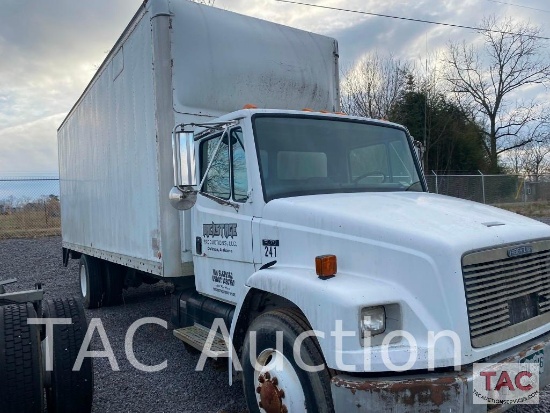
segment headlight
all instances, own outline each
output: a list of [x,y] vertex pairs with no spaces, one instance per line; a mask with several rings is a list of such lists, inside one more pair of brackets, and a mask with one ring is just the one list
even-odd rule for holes
[[361,313],[360,327],[361,333],[361,338],[366,338],[364,337],[380,334],[384,332],[386,327],[386,321],[385,310],[383,306],[378,306],[376,307],[368,307],[362,308]]

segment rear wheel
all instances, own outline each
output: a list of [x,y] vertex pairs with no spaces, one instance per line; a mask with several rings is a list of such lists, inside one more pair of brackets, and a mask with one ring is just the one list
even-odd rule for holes
[[71,319],[72,324],[60,325],[54,325],[53,346],[51,350],[53,371],[46,373],[49,377],[46,393],[48,413],[87,413],[91,411],[93,395],[93,378],[92,359],[88,357],[84,358],[82,365],[78,371],[72,371],[83,342],[88,326],[83,307],[77,300],[71,298],[67,299],[52,299],[43,301],[43,318],[64,318]]
[[[301,359],[307,366],[319,366],[318,371],[307,371],[299,366],[294,356],[293,347],[299,335],[312,329],[299,311],[292,309],[279,309],[262,314],[253,321],[245,338],[241,360],[243,368],[243,386],[248,407],[251,413],[265,412],[269,413],[273,412],[282,413],[291,412],[330,413],[334,411],[330,389],[330,373],[325,364],[317,340],[312,336],[304,339],[300,348]],[[277,330],[283,333],[282,348],[277,348]],[[251,343],[251,331],[256,332],[256,346]]]
[[40,332],[39,325],[29,325],[26,319],[38,317],[34,308],[30,303],[0,306],[0,413],[38,413],[43,411],[43,401],[42,366],[40,344]]
[[104,295],[102,278],[101,263],[98,259],[83,254],[80,259],[79,271],[80,289],[84,304],[85,307],[89,309],[102,307]]

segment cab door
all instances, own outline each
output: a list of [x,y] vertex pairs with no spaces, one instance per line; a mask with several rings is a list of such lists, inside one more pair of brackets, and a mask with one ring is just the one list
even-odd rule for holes
[[214,133],[200,140],[198,151],[199,161],[200,179],[204,181],[193,211],[193,224],[192,235],[195,242],[194,257],[197,290],[201,293],[231,303],[237,303],[239,288],[254,271],[252,235],[252,204],[249,200],[247,157],[241,127],[234,127],[224,132]]

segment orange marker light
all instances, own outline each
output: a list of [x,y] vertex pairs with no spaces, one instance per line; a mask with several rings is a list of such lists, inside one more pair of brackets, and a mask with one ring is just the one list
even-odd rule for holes
[[314,110],[310,108],[303,108],[302,111],[307,112],[314,112]]
[[257,109],[257,106],[252,104],[247,104],[242,108],[245,109]]
[[335,255],[323,255],[315,257],[316,271],[317,275],[322,279],[326,279],[334,276],[337,272],[337,259]]

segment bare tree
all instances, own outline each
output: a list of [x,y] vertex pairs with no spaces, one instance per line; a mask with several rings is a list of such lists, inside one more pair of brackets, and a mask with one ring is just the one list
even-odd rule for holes
[[523,161],[523,167],[527,175],[531,176],[537,183],[541,175],[550,172],[550,147],[546,144],[535,141],[525,145]]
[[498,170],[498,156],[502,153],[524,145],[532,141],[532,135],[521,132],[531,122],[537,119],[538,105],[534,102],[522,102],[516,99],[514,94],[529,86],[547,83],[550,77],[550,61],[545,55],[545,44],[539,36],[540,28],[524,23],[517,23],[510,19],[499,22],[493,16],[483,20],[481,34],[484,41],[484,47],[480,49],[464,42],[460,44],[450,43],[446,61],[448,70],[445,77],[451,85],[453,91],[465,107],[469,107],[486,129],[485,147],[493,171]]
[[343,73],[341,86],[342,94],[342,110],[348,114],[373,118],[387,118],[389,111],[406,87],[408,79],[407,75],[412,70],[410,64],[403,62],[391,55],[382,58],[378,53],[369,53],[351,68]]
[[516,147],[507,152],[506,163],[508,171],[517,174],[523,174],[529,176],[531,180],[537,182],[541,175],[550,173],[550,118],[546,115],[537,123],[526,132],[530,137],[522,139],[530,141],[521,147]]
[[505,163],[506,165],[506,172],[512,174],[518,175],[524,173],[524,167],[523,169],[524,159],[524,148],[517,147],[508,151]]
[[545,116],[544,120],[536,125],[531,133],[531,141],[523,147],[522,158],[522,167],[524,172],[537,182],[542,174],[550,173],[550,125],[548,117]]

